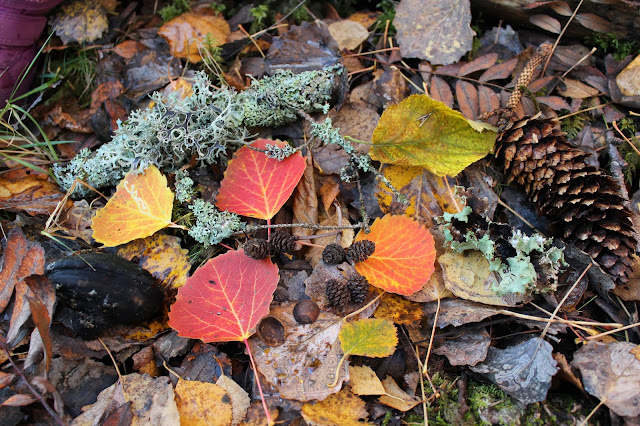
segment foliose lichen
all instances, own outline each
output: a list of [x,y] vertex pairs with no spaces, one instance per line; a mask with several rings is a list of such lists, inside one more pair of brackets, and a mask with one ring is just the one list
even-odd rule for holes
[[195,224],[188,230],[189,235],[206,247],[217,244],[234,233],[243,230],[245,225],[237,214],[226,211],[219,211],[213,204],[202,199],[196,199],[188,207],[193,213],[196,220]]
[[465,206],[460,213],[446,213],[439,218],[444,233],[445,245],[454,251],[477,250],[483,253],[489,264],[490,270],[498,274],[500,281],[492,289],[499,295],[514,293],[525,294],[525,293],[551,291],[555,290],[558,282],[558,274],[561,268],[566,265],[562,249],[552,246],[553,240],[536,233],[529,236],[504,224],[495,223],[473,212],[470,206]]
[[[116,185],[130,171],[141,171],[152,164],[167,172],[173,172],[186,163],[194,156],[197,162],[203,165],[214,163],[224,156],[230,144],[244,145],[249,137],[247,127],[260,126],[278,126],[297,120],[299,110],[308,113],[328,110],[334,87],[334,79],[345,70],[340,64],[318,71],[312,71],[295,74],[289,71],[277,71],[275,75],[253,82],[250,88],[240,94],[229,88],[213,90],[204,72],[195,73],[192,95],[182,98],[175,94],[164,97],[158,92],[151,95],[154,105],[150,108],[134,111],[125,123],[120,123],[113,140],[94,151],[82,150],[68,163],[54,165],[54,174],[64,189],[68,191],[76,180],[82,180],[95,189]],[[85,186],[77,185],[72,196],[85,196],[89,191]]]

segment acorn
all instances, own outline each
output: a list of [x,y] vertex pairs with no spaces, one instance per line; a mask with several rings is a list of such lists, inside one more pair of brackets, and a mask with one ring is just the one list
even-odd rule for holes
[[273,347],[282,345],[285,341],[286,335],[284,326],[279,319],[270,315],[262,319],[257,326],[256,335],[267,345]]
[[298,302],[295,306],[293,310],[293,315],[295,320],[300,324],[308,324],[312,323],[316,321],[319,315],[320,311],[319,307],[313,300],[309,299],[305,299]]

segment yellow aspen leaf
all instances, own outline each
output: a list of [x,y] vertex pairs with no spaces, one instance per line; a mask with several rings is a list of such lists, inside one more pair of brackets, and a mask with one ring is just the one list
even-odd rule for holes
[[231,401],[226,391],[216,384],[194,381],[179,380],[175,389],[177,406],[180,417],[180,426],[227,426],[232,424],[232,408]]
[[190,269],[190,264],[188,254],[188,250],[181,248],[180,242],[180,238],[161,233],[157,233],[146,238],[134,240],[119,248],[117,253],[119,256],[131,261],[135,261],[143,268],[151,273],[154,277],[160,281],[165,289],[182,287],[186,282],[188,273]]
[[420,321],[422,314],[422,308],[420,304],[406,299],[403,297],[390,293],[386,293],[381,296],[380,303],[374,313],[374,318],[387,319],[397,324],[408,325],[412,325]]
[[339,334],[340,343],[345,355],[355,355],[371,357],[385,357],[391,355],[395,350],[398,341],[396,329],[393,323],[386,319],[364,319],[354,322],[345,324],[342,328]]
[[336,425],[347,426],[358,426],[371,425],[367,422],[359,422],[358,419],[366,419],[368,415],[365,402],[357,396],[352,393],[348,387],[335,394],[330,395],[324,400],[313,403],[307,403],[302,406],[301,412],[304,419],[308,424],[316,426],[332,426]]
[[424,167],[438,176],[455,176],[472,163],[486,156],[491,150],[495,142],[495,132],[491,130],[491,126],[465,119],[461,113],[450,108],[444,104],[425,95],[412,95],[401,102],[388,108],[383,114],[373,134],[370,156],[374,160],[389,164]]
[[386,393],[384,388],[380,380],[371,368],[367,366],[349,366],[350,383],[352,391],[357,395],[382,395]]
[[168,187],[166,178],[155,166],[151,166],[142,173],[131,172],[117,185],[116,192],[108,202],[105,207],[98,211],[92,222],[93,238],[98,242],[110,247],[126,243],[135,239],[147,237],[171,224],[171,217],[174,195]]

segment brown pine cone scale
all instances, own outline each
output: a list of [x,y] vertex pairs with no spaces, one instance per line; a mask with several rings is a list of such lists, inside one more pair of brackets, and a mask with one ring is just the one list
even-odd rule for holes
[[495,155],[504,167],[507,182],[515,181],[524,187],[530,198],[535,204],[539,214],[547,216],[552,221],[551,228],[552,233],[587,253],[619,284],[626,283],[632,273],[630,256],[636,251],[637,239],[630,217],[631,213],[626,205],[627,201],[621,197],[618,183],[596,167],[587,163],[588,154],[567,140],[559,128],[557,119],[544,119],[538,114],[513,123],[498,135]]
[[353,243],[347,250],[346,255],[349,260],[355,263],[364,261],[375,252],[375,243],[369,240],[361,240]]
[[287,232],[283,231],[274,231],[271,235],[269,241],[269,249],[271,254],[282,253],[293,254],[296,249],[295,237]]

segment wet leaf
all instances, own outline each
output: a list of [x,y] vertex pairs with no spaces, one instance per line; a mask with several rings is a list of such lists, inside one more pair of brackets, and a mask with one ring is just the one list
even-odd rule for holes
[[368,415],[365,402],[357,396],[352,393],[348,387],[336,394],[331,395],[321,401],[304,404],[301,410],[302,416],[307,423],[313,426],[332,426],[336,425],[347,426],[357,426],[370,425],[370,423],[360,422],[359,419],[366,419]]
[[638,346],[627,342],[619,342],[603,343],[596,341],[591,341],[574,353],[571,365],[580,371],[584,388],[588,393],[598,398],[617,415],[625,417],[635,417],[640,415],[640,362],[632,351]]
[[[298,183],[293,193],[293,223],[303,223],[318,224],[318,198],[316,194],[316,188],[314,176],[314,172],[311,155],[306,158],[306,166],[302,177]],[[293,228],[292,235],[312,235],[314,231],[308,228]]]
[[382,218],[376,219],[371,227],[371,231],[368,235],[362,231],[356,236],[356,241],[366,239],[374,242],[376,246],[375,251],[366,261],[356,263],[355,268],[362,275],[366,277],[371,284],[386,291],[403,295],[409,295],[421,289],[434,271],[435,253],[434,241],[429,231],[421,224],[405,216],[396,216],[386,215]]
[[174,195],[167,186],[167,180],[155,166],[151,166],[142,173],[130,172],[125,177],[118,185],[115,193],[103,209],[99,210],[93,219],[92,226],[94,239],[108,247],[123,244],[138,238],[145,238],[171,224],[171,217]]
[[487,357],[488,349],[491,343],[491,339],[485,328],[478,330],[464,330],[459,334],[452,338],[445,339],[437,346],[433,350],[435,354],[446,356],[450,364],[455,366],[462,365],[475,365],[483,360]]
[[422,312],[421,305],[394,294],[390,293],[386,293],[381,297],[379,306],[376,309],[374,313],[374,317],[380,319],[387,319],[396,324],[409,325],[419,322],[422,317]]
[[[271,219],[280,209],[291,195],[304,172],[306,163],[304,157],[298,152],[282,161],[273,158],[269,158],[262,152],[257,151],[245,146],[236,152],[233,159],[229,161],[217,198],[216,204],[219,209],[226,210],[242,215],[267,220]],[[263,139],[258,139],[251,144],[252,148],[265,149],[267,144],[284,148],[286,142]]]
[[159,233],[153,235],[144,239],[138,239],[131,242],[118,249],[118,256],[128,260],[136,262],[143,268],[148,271],[157,279],[162,282],[163,288],[178,288],[183,286],[186,282],[188,273],[191,267],[188,255],[188,250],[181,248],[180,242],[180,238]]
[[501,349],[490,347],[485,361],[469,368],[473,371],[482,374],[510,395],[525,404],[544,401],[551,384],[551,379],[558,369],[556,361],[552,357],[552,346],[541,338],[532,338],[517,345]]
[[[429,228],[436,226],[436,218],[445,213],[456,213],[457,211],[450,192],[443,180],[448,179],[452,189],[455,185],[455,179],[438,177],[424,168],[392,165],[383,165],[381,172],[406,199],[408,204],[398,201],[397,196],[383,184],[379,182],[376,194],[381,210],[385,213],[396,215],[404,214],[425,225]],[[461,205],[461,199],[457,198],[457,202]]]
[[180,414],[180,425],[193,426],[204,426],[208,425],[221,426],[225,426],[232,423],[232,408],[230,399],[226,391],[217,385],[212,383],[207,383],[196,381],[179,380],[175,390],[177,407]]
[[398,341],[397,334],[394,324],[390,321],[385,319],[363,319],[342,325],[339,336],[340,342],[345,355],[357,355],[371,357],[386,357],[394,353]]
[[201,62],[202,58],[200,53],[208,36],[214,47],[225,43],[230,33],[229,25],[221,15],[207,15],[198,10],[198,13],[187,12],[163,24],[158,31],[159,35],[166,39],[169,44],[172,56],[182,59],[186,59],[193,63]]
[[241,251],[230,251],[208,261],[205,265],[196,270],[184,286],[179,289],[176,301],[172,306],[169,315],[169,325],[179,332],[179,336],[199,339],[205,342],[243,341],[253,334],[258,323],[269,311],[269,306],[278,282],[278,268],[268,259],[256,260],[247,256]]
[[108,22],[106,12],[98,2],[90,2],[79,0],[62,3],[60,11],[50,20],[50,24],[65,45],[75,42],[82,43],[97,40],[108,28]]
[[495,141],[495,133],[488,130],[487,126],[481,123],[467,121],[460,112],[455,111],[425,95],[412,95],[400,103],[387,109],[383,114],[373,136],[373,143],[370,153],[372,160],[399,165],[422,166],[439,176],[447,175],[454,176],[472,163],[486,156],[491,150]]
[[394,24],[397,29],[397,38],[404,57],[414,57],[427,60],[433,64],[451,64],[458,61],[467,51],[471,50],[474,33],[470,26],[471,19],[470,2],[466,0],[403,0],[396,8]]

